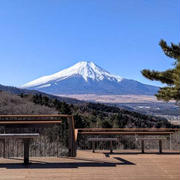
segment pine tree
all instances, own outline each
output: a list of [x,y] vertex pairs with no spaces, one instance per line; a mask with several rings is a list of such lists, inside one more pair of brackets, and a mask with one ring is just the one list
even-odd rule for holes
[[166,70],[161,72],[153,70],[152,71],[150,70],[145,69],[140,72],[147,78],[151,80],[154,80],[159,81],[166,84],[167,86],[160,88],[158,92],[155,96],[156,96],[158,100],[165,100],[163,101],[176,100],[179,104],[180,98],[180,44],[176,45],[172,43],[171,42],[171,46],[168,46],[166,42],[163,40],[161,40],[159,44],[161,47],[165,55],[171,58],[175,59],[175,63],[173,64],[173,68],[169,69]]

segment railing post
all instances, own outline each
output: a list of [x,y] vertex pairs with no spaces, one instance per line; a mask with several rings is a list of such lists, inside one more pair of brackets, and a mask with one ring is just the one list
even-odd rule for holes
[[159,140],[159,152],[161,155],[162,151],[162,140]]
[[29,145],[30,139],[24,139],[23,143],[24,141],[24,163],[25,165],[29,164]]
[[113,153],[113,150],[112,141],[110,141],[110,153]]
[[76,155],[76,148],[75,133],[75,127],[74,120],[73,116],[69,117],[68,118],[68,133],[69,131],[68,135],[69,133],[68,140],[69,155],[71,157],[75,157]]
[[144,153],[144,140],[141,140],[141,143],[142,153]]
[[95,141],[92,141],[92,145],[93,153],[95,153]]

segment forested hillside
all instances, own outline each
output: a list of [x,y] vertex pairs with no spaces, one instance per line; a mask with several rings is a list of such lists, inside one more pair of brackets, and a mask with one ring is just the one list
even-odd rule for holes
[[88,127],[105,127],[103,128],[122,127],[173,127],[167,120],[163,118],[146,115],[135,112],[122,109],[115,107],[97,103],[87,103],[76,105],[68,104],[62,101],[56,99],[52,99],[46,96],[39,94],[34,95],[28,94],[30,95],[24,94],[16,95],[1,91],[0,94],[0,114],[49,114],[53,113],[72,114],[74,115],[76,126],[77,128]]

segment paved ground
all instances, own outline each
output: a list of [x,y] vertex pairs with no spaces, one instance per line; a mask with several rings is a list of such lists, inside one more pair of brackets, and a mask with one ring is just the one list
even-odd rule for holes
[[95,179],[100,180],[180,180],[180,154],[137,154],[133,153],[125,154],[116,153],[112,154],[102,152],[93,153],[90,151],[78,151],[78,156],[75,158],[48,158],[50,157],[42,158],[31,158],[32,164],[27,167],[21,164],[23,159],[15,159],[17,158],[9,159],[0,159],[0,179],[4,180],[8,179],[19,180],[17,179],[42,180],[54,180],[58,179],[65,180],[91,180]]

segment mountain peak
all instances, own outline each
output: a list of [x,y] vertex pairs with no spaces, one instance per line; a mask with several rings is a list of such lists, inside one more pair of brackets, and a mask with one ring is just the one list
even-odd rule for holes
[[24,88],[39,90],[51,94],[59,95],[62,94],[113,94],[117,95],[128,94],[132,94],[151,95],[157,92],[158,88],[140,83],[136,81],[122,78],[119,76],[110,74],[110,73],[102,68],[91,61],[81,61],[68,68],[51,75],[41,77],[22,86]]
[[47,87],[51,85],[50,82],[53,81],[60,81],[66,79],[70,77],[79,75],[80,76],[87,82],[90,79],[95,81],[99,81],[105,79],[111,80],[119,82],[123,79],[119,76],[113,75],[111,74],[107,71],[95,64],[94,62],[90,61],[81,61],[68,68],[51,75],[41,77],[22,86],[24,88],[28,88],[41,85],[42,86],[43,84],[43,87]]
[[95,63],[91,61],[79,61],[79,62],[75,64],[76,66],[76,64],[85,65],[90,65],[94,64],[95,66]]

